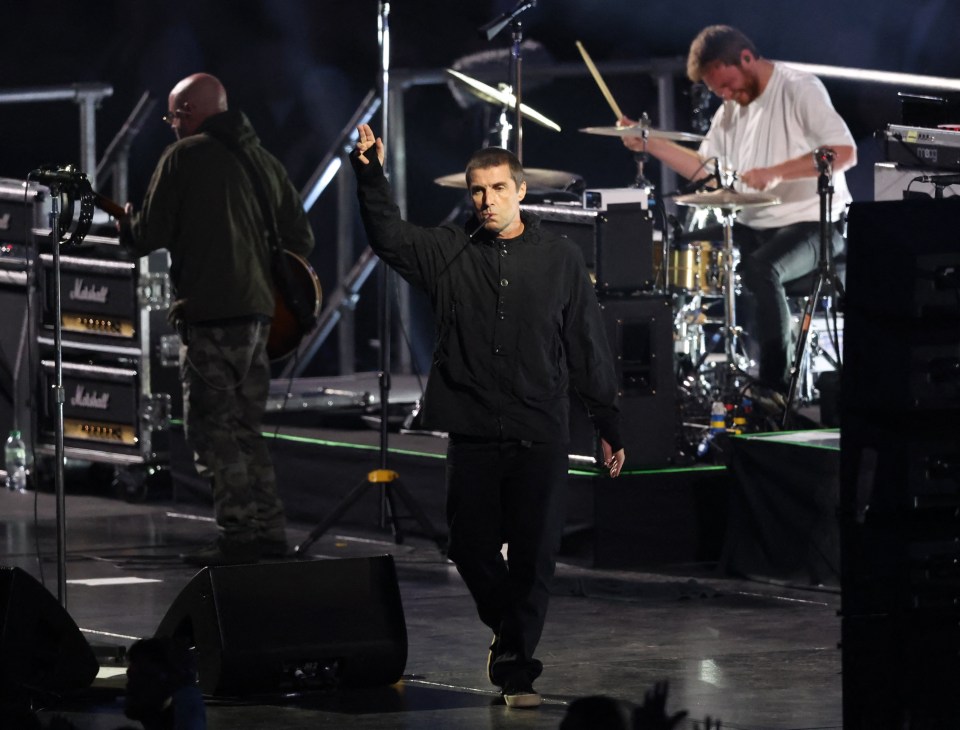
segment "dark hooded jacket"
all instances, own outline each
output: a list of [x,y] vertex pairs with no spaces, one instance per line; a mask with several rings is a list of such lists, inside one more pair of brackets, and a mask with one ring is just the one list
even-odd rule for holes
[[208,117],[194,134],[167,147],[152,176],[141,211],[121,221],[121,243],[141,255],[166,247],[171,254],[171,277],[177,298],[183,300],[186,319],[190,324],[254,316],[272,316],[274,307],[269,248],[261,212],[251,183],[238,158],[221,139],[235,140],[259,169],[274,210],[283,247],[304,256],[313,248],[314,240],[301,199],[280,162],[262,147],[252,125],[242,112],[230,110]]

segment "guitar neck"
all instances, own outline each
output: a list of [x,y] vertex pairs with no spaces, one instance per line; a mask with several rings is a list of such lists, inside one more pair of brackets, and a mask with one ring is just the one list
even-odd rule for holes
[[94,205],[105,212],[117,219],[123,218],[126,214],[125,208],[112,200],[101,194],[94,192]]

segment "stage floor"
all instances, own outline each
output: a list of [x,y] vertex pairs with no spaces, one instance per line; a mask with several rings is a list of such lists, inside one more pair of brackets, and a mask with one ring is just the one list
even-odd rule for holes
[[[484,677],[489,633],[474,615],[472,602],[456,572],[431,540],[409,533],[401,546],[375,524],[369,504],[319,538],[308,550],[311,559],[394,555],[410,647],[402,682],[378,691],[348,691],[207,701],[209,729],[279,728],[557,728],[571,700],[596,693],[637,702],[656,681],[670,681],[669,711],[684,709],[691,713],[681,729],[707,717],[722,719],[724,727],[759,729],[840,728],[841,712],[838,594],[834,591],[793,588],[766,582],[736,580],[718,573],[714,563],[661,562],[650,570],[598,570],[572,552],[561,557],[546,629],[538,653],[546,668],[537,685],[546,702],[539,710],[509,710]],[[82,700],[42,710],[44,723],[58,713],[82,728],[113,730],[126,722],[122,714],[123,666],[112,667],[106,658],[140,637],[151,635],[195,571],[179,563],[178,554],[206,542],[213,536],[209,507],[191,498],[193,487],[178,488],[176,501],[161,493],[135,504],[72,483],[69,472],[66,503],[67,609],[103,660],[102,675]],[[4,566],[23,568],[57,595],[55,498],[50,493],[19,494],[0,491],[0,533]],[[278,453],[284,469],[303,472],[300,484],[285,493],[292,515],[291,540],[301,542],[314,524],[307,516],[319,490],[340,494],[370,466],[376,454],[376,438],[359,451],[355,468],[335,462],[315,434],[309,444],[292,441]],[[418,498],[433,492],[425,507],[431,518],[438,515],[439,487],[416,484]],[[415,458],[429,464],[429,474],[442,469],[442,461],[426,447]],[[407,480],[415,474],[401,453],[391,453]],[[655,521],[657,515],[645,515],[639,526]]]

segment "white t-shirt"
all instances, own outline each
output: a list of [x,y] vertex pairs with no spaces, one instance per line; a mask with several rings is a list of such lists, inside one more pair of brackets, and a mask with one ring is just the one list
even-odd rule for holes
[[[725,102],[715,113],[709,130],[698,151],[704,159],[718,157],[722,168],[740,173],[751,169],[775,165],[803,154],[810,154],[810,165],[814,167],[813,150],[821,146],[856,145],[849,130],[833,106],[821,81],[813,75],[776,63],[769,82],[760,96],[745,107],[731,101]],[[820,205],[817,176],[797,180],[785,181],[765,191],[780,197],[781,204],[763,207],[745,208],[738,213],[737,221],[754,228],[772,228],[799,222],[820,220]],[[851,199],[843,172],[835,172],[832,176],[833,189],[832,218],[835,222]],[[735,181],[734,188],[744,192],[757,192]]]

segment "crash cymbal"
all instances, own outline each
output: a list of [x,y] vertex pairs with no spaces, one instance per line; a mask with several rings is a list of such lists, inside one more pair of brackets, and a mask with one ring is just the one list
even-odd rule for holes
[[688,194],[675,197],[674,201],[679,204],[688,206],[704,208],[739,209],[750,207],[759,207],[780,204],[780,199],[776,195],[760,192],[740,192],[726,188],[722,188],[715,190]]
[[[510,92],[506,92],[491,86],[452,69],[447,69],[448,73],[466,85],[473,94],[482,100],[495,105],[506,105],[512,108],[516,106],[516,96]],[[523,102],[520,106],[523,116],[539,124],[555,131],[561,131],[561,127]]]
[[[537,189],[564,190],[581,181],[581,177],[569,172],[555,170],[534,168],[524,168],[524,176],[527,183],[527,188],[531,190]],[[466,189],[466,181],[464,172],[459,172],[439,177],[434,180],[436,184],[447,187]]]
[[631,136],[642,136],[645,130],[649,137],[661,138],[677,142],[700,142],[705,138],[701,135],[677,131],[659,130],[641,125],[623,126],[612,126],[590,127],[579,129],[583,133],[606,136],[616,136],[620,137]]

